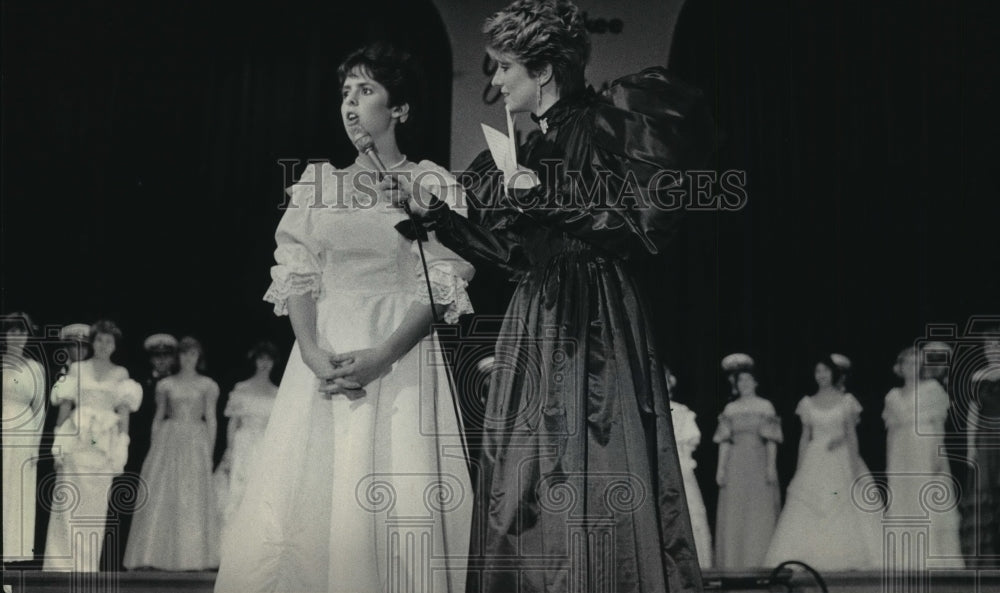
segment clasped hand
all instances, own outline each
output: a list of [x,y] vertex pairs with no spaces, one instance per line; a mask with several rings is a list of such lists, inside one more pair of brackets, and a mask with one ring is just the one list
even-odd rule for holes
[[364,387],[389,372],[392,362],[386,358],[379,349],[364,349],[341,354],[333,354],[320,350],[310,355],[304,356],[306,363],[316,375],[320,382],[319,391],[325,397],[329,398],[336,394],[346,395],[350,399],[357,399],[367,395]]

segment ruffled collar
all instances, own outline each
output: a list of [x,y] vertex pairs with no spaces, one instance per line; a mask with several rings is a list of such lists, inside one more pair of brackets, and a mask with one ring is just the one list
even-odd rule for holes
[[549,129],[558,128],[577,108],[591,100],[597,94],[592,87],[587,87],[560,99],[546,110],[543,114],[539,116],[533,113],[530,114],[531,119],[538,125],[544,135],[548,133]]

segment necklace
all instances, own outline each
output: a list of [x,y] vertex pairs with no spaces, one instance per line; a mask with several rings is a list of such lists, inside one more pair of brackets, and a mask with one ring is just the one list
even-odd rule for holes
[[[391,171],[396,169],[401,166],[407,162],[407,156],[402,154],[402,158],[397,162],[391,165],[386,165],[386,169]],[[364,168],[368,168],[369,166],[366,161],[362,160],[360,154],[356,162]]]
[[407,160],[407,156],[402,154],[402,158],[396,163],[388,166],[388,169],[395,169],[399,167],[404,164]]

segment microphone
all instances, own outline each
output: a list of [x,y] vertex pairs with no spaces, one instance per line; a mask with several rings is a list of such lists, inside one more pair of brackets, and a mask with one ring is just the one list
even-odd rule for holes
[[[381,181],[386,173],[386,168],[380,158],[374,143],[373,137],[365,129],[358,127],[352,141],[359,152],[369,157],[373,164],[378,174],[378,180]],[[403,203],[403,208],[407,215],[412,217],[412,213],[408,201]],[[416,220],[414,224],[416,229]]]
[[362,128],[358,128],[352,140],[359,153],[366,155],[373,163],[377,173],[380,182],[383,177],[386,169],[379,156],[372,137],[367,131]]

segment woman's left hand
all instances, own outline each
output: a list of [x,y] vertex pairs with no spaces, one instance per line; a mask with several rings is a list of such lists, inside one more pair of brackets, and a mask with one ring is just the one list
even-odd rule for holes
[[390,202],[394,207],[407,209],[413,216],[424,217],[430,208],[433,196],[421,190],[420,186],[415,181],[412,175],[406,174],[387,173],[380,182],[377,188],[379,192],[380,200]]
[[389,360],[378,348],[360,350],[341,354],[337,354],[331,357],[331,362],[339,366],[332,375],[331,379],[341,378],[356,382],[363,387],[388,374],[393,361]]

